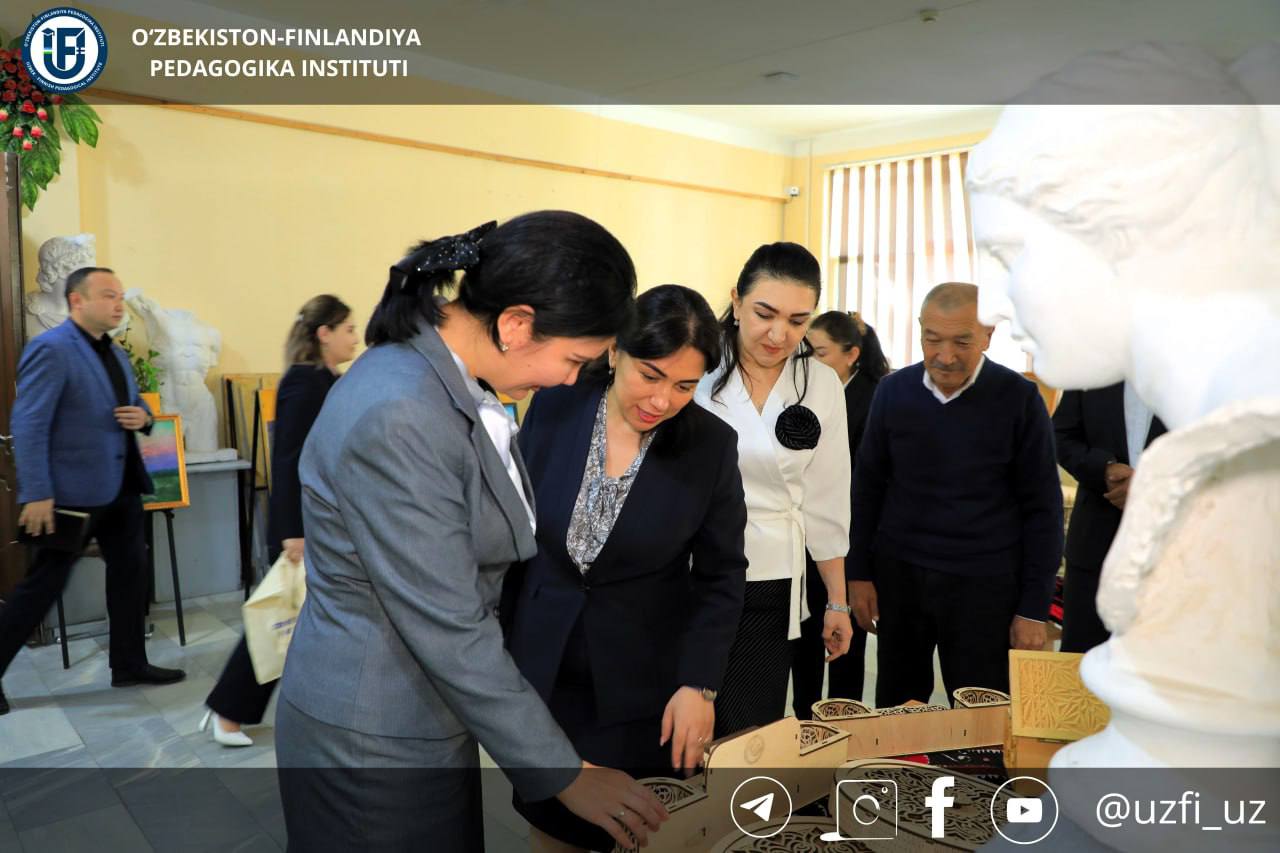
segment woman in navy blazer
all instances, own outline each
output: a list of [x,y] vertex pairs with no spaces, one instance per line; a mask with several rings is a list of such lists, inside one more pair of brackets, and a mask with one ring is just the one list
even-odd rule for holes
[[[303,560],[302,490],[299,478],[299,462],[303,446],[329,392],[338,379],[337,368],[353,359],[360,339],[349,306],[335,295],[323,294],[308,299],[294,319],[285,347],[286,370],[277,387],[276,417],[271,444],[271,470],[273,487],[270,491],[267,540],[268,562],[273,565],[282,552],[295,562]],[[199,725],[200,730],[209,729],[214,740],[227,747],[251,746],[253,741],[240,727],[261,723],[277,682],[257,683],[246,639],[242,637],[206,700],[207,711]]]
[[[700,377],[721,360],[719,328],[704,298],[688,288],[665,284],[639,296],[634,317],[610,351],[610,377],[538,392],[517,438],[536,492],[538,554],[509,576],[502,606],[512,656],[585,760],[628,770],[637,778],[695,769],[714,728],[714,705],[739,620],[745,582],[744,532],[746,512],[734,431],[721,420],[691,402]],[[610,849],[612,842],[603,831],[573,816],[555,800],[527,803],[516,798],[516,808],[532,823],[534,850],[560,843],[588,849]]]

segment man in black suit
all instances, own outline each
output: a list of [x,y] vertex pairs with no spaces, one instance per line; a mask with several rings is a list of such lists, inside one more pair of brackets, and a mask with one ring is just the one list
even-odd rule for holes
[[1079,482],[1065,545],[1066,566],[1062,652],[1084,652],[1106,641],[1110,635],[1097,614],[1096,599],[1102,565],[1119,525],[1134,467],[1143,449],[1167,430],[1125,382],[1094,390],[1065,392],[1053,417],[1059,464]]

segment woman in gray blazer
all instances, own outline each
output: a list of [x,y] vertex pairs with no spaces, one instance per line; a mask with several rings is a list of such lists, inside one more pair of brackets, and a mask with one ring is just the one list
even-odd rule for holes
[[[331,391],[307,440],[300,463],[308,591],[283,673],[276,734],[281,791],[291,850],[483,850],[478,741],[527,800],[554,798],[629,846],[628,831],[644,839],[667,815],[655,797],[623,773],[584,763],[505,650],[496,610],[507,565],[535,555],[532,493],[514,437],[515,426],[493,391],[520,398],[535,388],[574,383],[581,366],[602,354],[627,317],[634,300],[635,271],[627,252],[602,226],[577,214],[546,210],[419,245],[395,266],[365,334],[370,348]],[[466,271],[451,302],[439,297],[460,269]]]

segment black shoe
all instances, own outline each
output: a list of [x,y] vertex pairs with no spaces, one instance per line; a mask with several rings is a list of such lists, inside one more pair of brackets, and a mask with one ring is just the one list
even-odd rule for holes
[[0,716],[9,713],[11,709],[9,704],[3,692],[3,688],[0,688]]
[[136,670],[112,670],[112,687],[124,687],[142,684],[168,684],[177,682],[186,678],[186,672],[180,669],[172,669],[146,664],[143,668]]

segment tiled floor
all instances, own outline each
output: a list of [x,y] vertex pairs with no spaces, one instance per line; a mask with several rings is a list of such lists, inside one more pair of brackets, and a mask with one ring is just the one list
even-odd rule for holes
[[[279,851],[286,843],[274,773],[262,771],[275,766],[273,732],[274,702],[263,725],[248,730],[255,742],[252,747],[227,750],[197,730],[207,695],[240,635],[240,592],[185,602],[186,647],[179,646],[176,618],[171,605],[152,606],[155,632],[148,642],[148,658],[157,665],[186,668],[188,679],[176,685],[111,689],[105,636],[71,640],[71,669],[63,670],[58,645],[23,649],[4,676],[3,686],[14,710],[0,721],[0,850],[33,853],[106,853],[110,851]],[[485,773],[486,850],[508,853],[527,850],[528,827],[510,806],[511,789],[501,773]],[[875,637],[868,642],[866,697],[874,695]],[[940,674],[934,701],[942,701]]]

